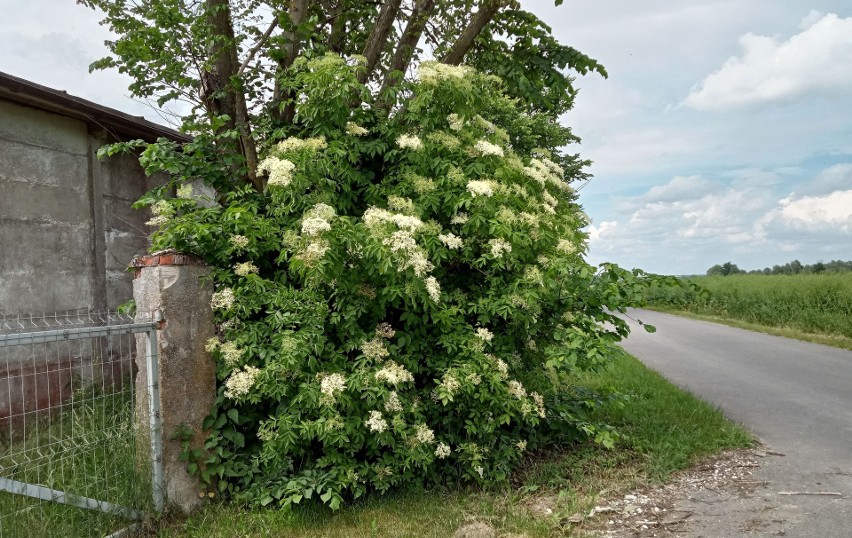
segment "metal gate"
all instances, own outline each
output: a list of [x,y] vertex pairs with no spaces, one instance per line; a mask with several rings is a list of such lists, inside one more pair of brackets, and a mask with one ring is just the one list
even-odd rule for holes
[[[29,537],[104,536],[143,518],[146,512],[162,510],[163,496],[162,446],[156,349],[156,321],[139,321],[117,313],[86,313],[0,318],[0,538]],[[137,379],[135,360],[138,340],[144,339],[147,379]],[[136,413],[137,404],[147,404],[147,413]],[[139,424],[136,416],[147,416],[146,424]]]

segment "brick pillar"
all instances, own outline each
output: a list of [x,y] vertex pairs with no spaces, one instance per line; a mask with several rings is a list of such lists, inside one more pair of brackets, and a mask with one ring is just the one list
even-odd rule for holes
[[[180,424],[193,430],[192,448],[202,448],[205,437],[202,427],[204,417],[209,414],[216,392],[215,363],[204,347],[208,339],[214,335],[214,320],[211,308],[212,284],[206,277],[210,269],[199,259],[169,251],[135,258],[131,265],[136,270],[133,291],[139,320],[162,319],[157,334],[157,350],[159,366],[160,413],[162,422],[163,468],[166,502],[188,511],[200,503],[199,493],[204,489],[196,477],[190,476],[186,470],[187,462],[178,460],[182,449],[180,440],[169,440]],[[149,411],[145,346],[146,334],[137,336],[136,416],[138,424],[148,427]]]

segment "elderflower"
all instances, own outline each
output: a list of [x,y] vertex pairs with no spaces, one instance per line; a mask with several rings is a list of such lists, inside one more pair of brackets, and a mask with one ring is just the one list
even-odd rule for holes
[[365,421],[365,425],[369,428],[370,431],[380,433],[384,432],[387,428],[388,424],[383,418],[381,412],[373,410],[374,411],[370,411],[370,415],[369,419]]
[[396,391],[391,391],[388,396],[388,398],[384,406],[386,411],[391,413],[395,413],[402,412],[403,408]]
[[435,61],[426,61],[421,63],[418,69],[418,79],[422,82],[428,84],[436,84],[441,81],[454,80],[462,80],[473,71],[472,68],[461,65],[454,65],[442,63]]
[[231,367],[236,365],[242,357],[243,352],[232,342],[225,342],[220,345],[220,350],[224,363]]
[[395,386],[401,383],[408,382],[413,382],[413,375],[404,367],[392,361],[387,361],[382,368],[375,373],[376,380]]
[[514,380],[509,381],[509,385],[508,392],[518,399],[523,399],[526,395],[526,391],[522,384],[519,381]]
[[243,263],[239,263],[234,265],[234,271],[236,275],[241,276],[246,276],[253,273],[258,273],[258,267],[250,262],[245,262]]
[[302,233],[309,236],[315,236],[323,232],[331,230],[331,226],[329,222],[321,218],[313,217],[303,219],[302,226]]
[[545,408],[544,399],[541,395],[536,392],[532,392],[530,395],[535,403],[537,414],[542,418],[546,418],[546,412]]
[[214,309],[222,309],[227,310],[231,308],[235,301],[235,296],[233,290],[230,288],[225,288],[212,294],[211,303],[211,307]]
[[491,197],[494,193],[494,185],[492,181],[475,180],[468,182],[466,188],[473,198],[480,196]]
[[413,135],[403,134],[398,137],[396,141],[397,146],[403,149],[407,149],[418,150],[422,148],[423,144],[419,137]]
[[504,157],[504,150],[499,146],[495,144],[489,142],[485,140],[478,140],[474,146],[474,148],[480,155],[485,156],[495,156]]
[[506,379],[508,375],[508,364],[501,359],[496,359],[496,365],[497,369],[500,374],[501,379]]
[[493,338],[493,333],[485,327],[478,327],[475,332],[476,337],[485,342],[490,342]]
[[451,233],[446,234],[440,234],[438,237],[439,240],[450,249],[458,249],[462,248],[463,244],[463,240],[459,237]]
[[501,258],[504,253],[511,253],[512,249],[511,244],[500,238],[496,238],[489,241],[492,256],[496,258]]
[[437,458],[442,459],[446,458],[451,454],[451,450],[450,446],[442,442],[437,445],[434,453]]
[[567,254],[573,253],[577,249],[573,242],[565,239],[560,239],[557,244],[556,249]]
[[463,121],[458,114],[453,113],[448,116],[447,119],[450,129],[454,131],[461,131],[464,125],[464,121]]
[[224,395],[230,399],[237,399],[247,394],[254,384],[255,379],[260,372],[260,369],[250,366],[245,366],[244,370],[235,372],[229,377],[225,383],[226,388]]
[[382,322],[377,325],[375,330],[375,334],[382,338],[388,339],[393,338],[396,332],[390,324],[386,322]]
[[430,429],[424,424],[419,424],[415,426],[416,432],[416,437],[418,442],[422,444],[430,444],[434,442],[434,432]]
[[148,220],[145,224],[149,226],[160,226],[168,222],[168,217],[162,215],[158,215]]
[[429,296],[433,301],[437,303],[440,299],[440,285],[436,278],[432,276],[426,278],[424,282],[426,287],[427,292]]
[[384,343],[378,338],[373,338],[373,339],[363,342],[360,347],[364,356],[373,359],[382,359],[388,356],[390,353],[385,347]]
[[451,218],[451,224],[465,224],[469,219],[469,214],[462,212],[458,213]]
[[160,200],[151,206],[151,212],[155,215],[168,217],[174,214],[174,208],[165,200]]
[[218,349],[221,344],[217,337],[211,337],[206,341],[205,348],[205,352],[212,353]]
[[520,452],[522,452],[526,451],[527,445],[527,441],[525,440],[521,440],[516,443],[516,445]]
[[277,149],[282,152],[292,152],[301,150],[318,151],[326,148],[327,144],[324,136],[302,139],[294,137],[290,137],[281,142],[278,142]]
[[246,236],[240,235],[233,235],[229,238],[229,242],[237,249],[244,249],[249,245],[249,240]]
[[185,199],[192,199],[193,192],[193,188],[191,184],[186,184],[179,187],[176,192],[178,198]]
[[351,135],[356,136],[363,136],[369,134],[369,130],[365,128],[360,126],[353,122],[347,122],[346,127],[346,132]]
[[268,156],[259,164],[257,170],[262,173],[267,173],[268,177],[268,186],[286,187],[291,183],[293,171],[296,168],[294,163],[285,159],[280,159],[274,156]]
[[346,379],[341,373],[332,373],[323,377],[320,383],[320,391],[326,398],[328,400],[333,402],[336,394],[346,389]]
[[473,469],[479,474],[480,478],[483,478],[484,476],[484,470],[482,466],[477,466]]
[[330,220],[336,216],[336,212],[335,209],[328,205],[323,203],[318,203],[306,212],[307,217],[317,218],[325,220]]
[[448,373],[443,376],[440,384],[448,393],[453,394],[460,388],[460,384],[458,380],[451,374]]
[[329,250],[330,246],[326,241],[320,240],[316,240],[308,243],[304,250],[297,255],[306,265],[310,265],[323,258],[327,251]]

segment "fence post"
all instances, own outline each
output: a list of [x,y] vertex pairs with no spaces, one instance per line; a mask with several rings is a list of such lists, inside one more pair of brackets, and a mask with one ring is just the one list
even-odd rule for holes
[[[138,424],[146,430],[149,424],[159,423],[161,428],[162,480],[166,501],[188,511],[201,502],[199,494],[204,489],[197,477],[190,476],[186,470],[187,461],[180,461],[182,441],[169,439],[181,425],[189,427],[193,433],[190,443],[192,449],[202,449],[205,435],[202,429],[203,418],[210,412],[216,389],[215,365],[204,344],[214,335],[214,322],[211,307],[212,285],[208,279],[209,269],[200,259],[168,251],[136,258],[131,262],[136,272],[133,286],[138,318],[148,320],[161,320],[157,330],[156,349],[151,350],[148,335],[137,335],[136,418]],[[159,387],[159,421],[152,419],[149,409],[158,409],[148,401],[148,377]],[[145,359],[153,351],[158,361],[158,372],[148,370]]]

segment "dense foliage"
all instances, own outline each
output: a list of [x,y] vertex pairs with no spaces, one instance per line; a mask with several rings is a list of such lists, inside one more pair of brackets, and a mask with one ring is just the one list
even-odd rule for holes
[[[141,149],[140,161],[148,172],[167,172],[173,180],[139,202],[153,210],[153,249],[171,248],[201,256],[213,266],[218,337],[207,343],[217,363],[220,384],[204,450],[187,446],[189,468],[235,497],[287,505],[317,496],[330,506],[402,483],[436,481],[504,481],[525,449],[586,436],[611,445],[613,430],[584,421],[582,410],[602,399],[573,385],[577,371],[600,369],[610,361],[612,345],[627,334],[627,325],[615,314],[642,302],[650,277],[609,264],[594,268],[584,260],[587,222],[570,182],[585,178],[584,161],[560,150],[578,140],[556,120],[574,101],[571,79],[564,69],[605,72],[595,61],[555,41],[546,25],[511,1],[469,1],[361,2],[288,2],[151,0],[131,4],[109,0],[88,0],[120,36],[97,67],[116,67],[134,77],[133,93],[166,101],[185,95],[197,106],[182,126],[196,137],[183,146],[169,142],[116,144],[108,152]],[[443,63],[417,61],[421,36]],[[259,26],[258,7],[271,8],[275,16],[265,33]],[[460,65],[467,52],[476,68]],[[405,12],[403,29],[393,22]],[[415,65],[417,77],[402,78]]]

